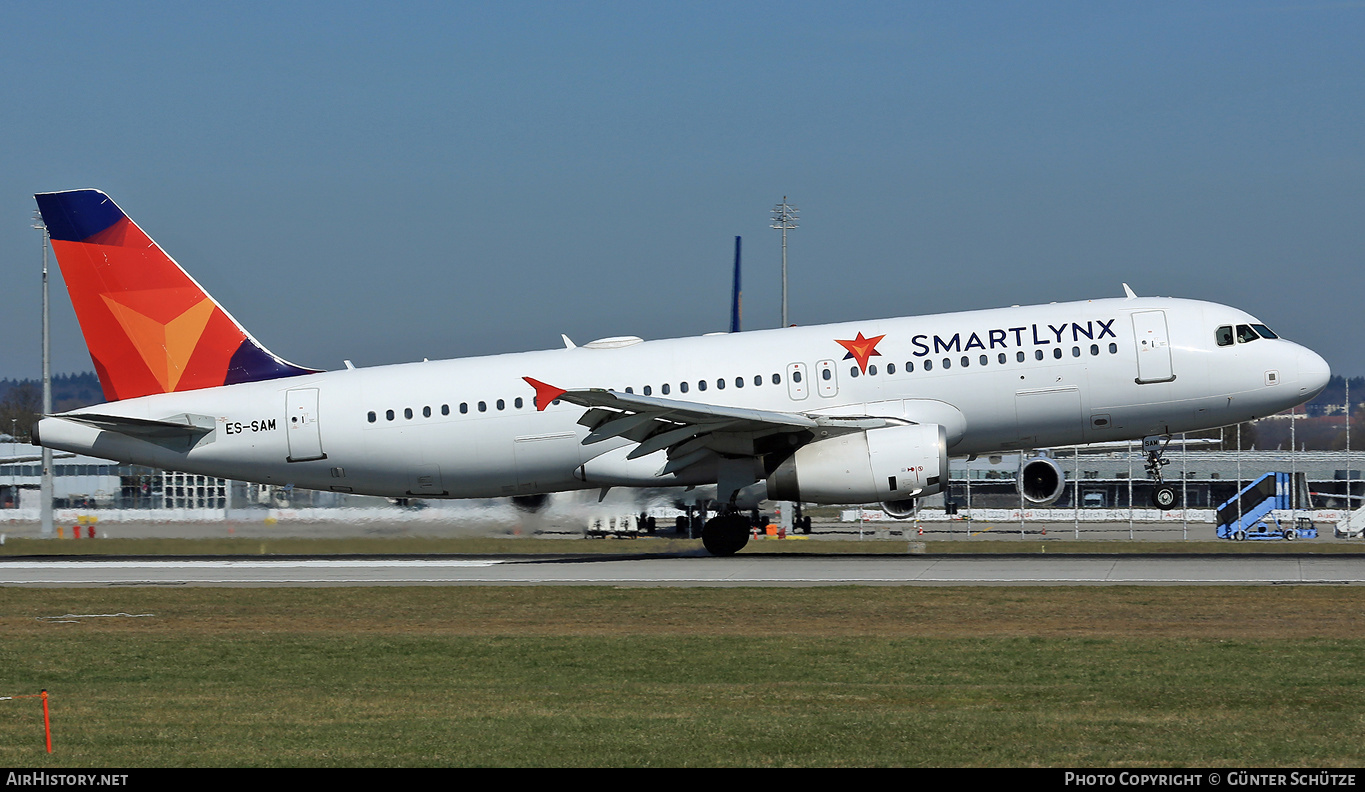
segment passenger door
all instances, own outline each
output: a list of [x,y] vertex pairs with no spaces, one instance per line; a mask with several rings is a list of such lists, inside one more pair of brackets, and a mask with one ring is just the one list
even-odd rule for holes
[[319,389],[313,388],[286,390],[286,425],[289,453],[287,462],[296,462],[325,459],[326,455],[322,449],[318,416]]
[[1132,315],[1138,368],[1137,383],[1142,384],[1173,381],[1175,377],[1172,368],[1171,354],[1165,314],[1162,310],[1136,312]]

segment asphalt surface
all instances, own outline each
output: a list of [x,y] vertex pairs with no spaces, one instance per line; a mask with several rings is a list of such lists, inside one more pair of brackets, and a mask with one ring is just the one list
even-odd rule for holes
[[0,586],[356,586],[379,585],[508,585],[731,586],[928,585],[1357,585],[1365,583],[1365,557],[1350,555],[1052,555],[1042,553],[978,556],[883,555],[743,555],[719,559],[698,553],[681,555],[594,556],[520,556],[400,558],[310,558],[306,557],[34,559],[0,560]]

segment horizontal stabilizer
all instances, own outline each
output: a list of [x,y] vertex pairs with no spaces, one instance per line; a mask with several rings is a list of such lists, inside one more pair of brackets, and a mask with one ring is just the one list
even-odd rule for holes
[[181,414],[164,420],[144,419],[88,413],[68,413],[53,416],[136,438],[150,440],[183,439],[197,439],[213,431],[216,426],[213,417]]
[[[30,455],[28,456],[20,456],[0,457],[0,465],[7,464],[17,464],[42,461],[43,457],[40,455]],[[51,455],[53,459],[64,459],[77,457],[75,453],[60,453]]]

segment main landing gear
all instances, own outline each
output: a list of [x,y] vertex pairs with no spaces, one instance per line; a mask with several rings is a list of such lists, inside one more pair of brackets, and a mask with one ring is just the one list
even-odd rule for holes
[[1163,457],[1166,447],[1170,441],[1170,435],[1143,437],[1143,450],[1146,456],[1145,468],[1148,474],[1156,483],[1151,495],[1152,504],[1161,509],[1172,509],[1179,503],[1178,490],[1163,481],[1162,468],[1171,462]]
[[726,512],[707,521],[702,530],[702,538],[704,546],[712,555],[721,556],[734,555],[746,545],[749,539],[752,521],[745,515],[737,512]]

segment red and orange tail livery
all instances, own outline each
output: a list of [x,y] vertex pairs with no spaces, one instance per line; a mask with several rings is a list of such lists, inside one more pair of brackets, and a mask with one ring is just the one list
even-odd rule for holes
[[35,196],[105,395],[109,401],[306,374],[316,371],[290,364],[264,348],[105,194],[94,189],[39,194]]

